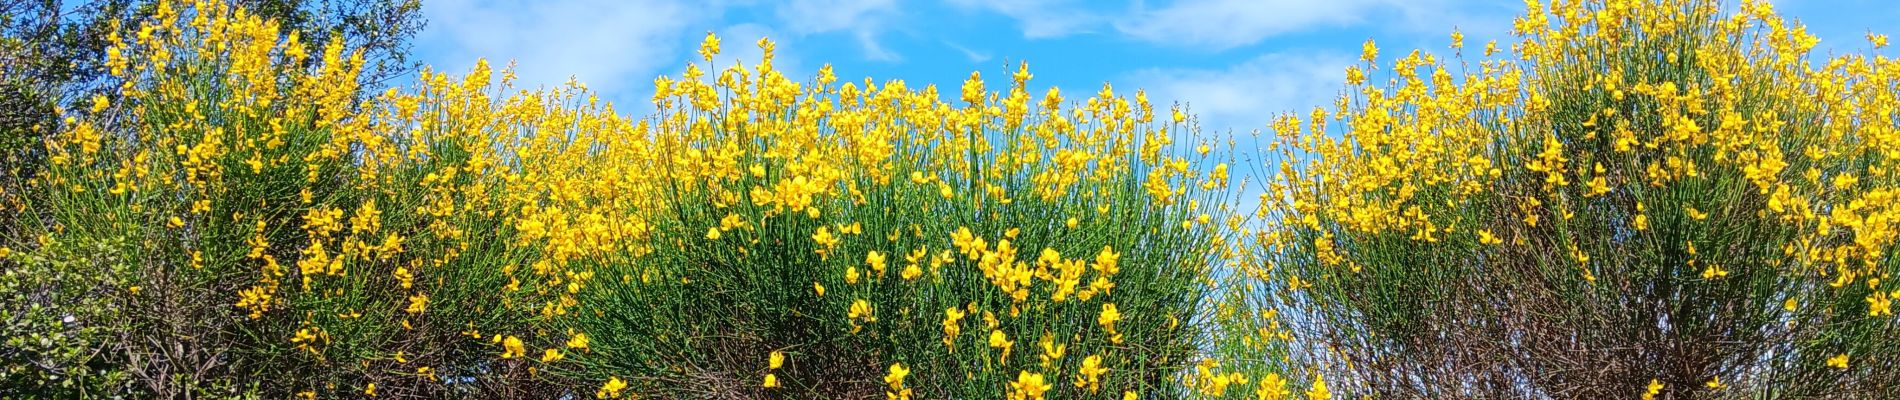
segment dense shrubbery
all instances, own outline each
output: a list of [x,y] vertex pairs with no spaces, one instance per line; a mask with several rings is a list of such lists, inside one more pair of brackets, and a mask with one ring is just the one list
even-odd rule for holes
[[[18,201],[29,212],[7,243],[8,313],[5,395],[421,397],[613,397],[892,396],[930,398],[992,396],[1006,389],[1025,397],[1166,392],[1168,379],[1197,355],[1194,314],[1219,253],[1226,178],[1213,153],[1176,151],[1195,140],[1180,116],[1158,122],[1144,96],[1120,97],[1107,87],[1081,105],[1051,91],[1034,99],[1025,90],[1028,70],[1017,71],[1005,92],[992,92],[973,74],[956,106],[901,82],[836,84],[826,69],[814,82],[799,84],[771,69],[769,41],[763,65],[704,72],[709,64],[689,65],[684,77],[656,81],[659,115],[638,120],[620,116],[577,86],[520,91],[482,65],[461,79],[426,72],[418,85],[367,97],[355,92],[361,56],[338,42],[313,55],[271,23],[209,1],[163,9],[112,48],[108,63],[125,96],[115,102],[100,96],[92,113],[121,119],[78,118],[48,143],[48,167]],[[720,44],[710,36],[702,51],[710,61]]]
[[[1478,62],[1414,52],[1395,61],[1385,85],[1366,80],[1378,50],[1368,41],[1363,64],[1348,71],[1352,95],[1304,120],[1290,115],[1277,124],[1281,161],[1264,205],[1263,269],[1256,270],[1246,306],[1275,311],[1289,331],[1279,350],[1291,352],[1291,364],[1315,366],[1339,387],[1386,397],[1587,398],[1888,398],[1900,395],[1900,329],[1890,308],[1894,285],[1895,188],[1900,187],[1894,92],[1899,75],[1889,58],[1855,54],[1817,61],[1808,53],[1818,40],[1778,18],[1765,3],[1743,3],[1739,13],[1727,14],[1713,1],[1559,1],[1516,20],[1519,41],[1505,52],[1490,44]],[[1870,35],[1877,49],[1886,39]]]
[[1233,142],[1200,135],[1182,109],[1162,110],[1108,87],[1082,101],[1026,92],[1027,66],[994,92],[974,73],[957,94],[895,82],[837,82],[827,67],[803,83],[772,69],[770,41],[759,66],[711,66],[721,42],[710,35],[682,76],[657,78],[654,116],[627,118],[577,84],[525,91],[483,63],[460,78],[427,70],[412,85],[369,94],[358,89],[364,56],[340,41],[307,47],[297,33],[214,0],[165,5],[114,38],[105,64],[118,87],[60,125],[35,176],[0,183],[0,397],[479,398],[1279,398],[1890,397],[1898,395],[1893,238],[1895,70],[1885,58],[1850,55],[1809,67],[1812,39],[1755,3],[1730,16],[1706,1],[1534,3],[1508,53],[1490,44],[1476,63],[1415,52],[1397,60],[1385,85],[1368,83],[1378,55],[1370,41],[1339,104],[1277,122],[1259,212],[1236,208],[1229,176]]

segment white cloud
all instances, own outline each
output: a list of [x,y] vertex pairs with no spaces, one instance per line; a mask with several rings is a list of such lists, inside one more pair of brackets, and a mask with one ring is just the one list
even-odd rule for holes
[[1149,69],[1132,72],[1125,80],[1148,90],[1151,100],[1161,109],[1174,102],[1185,103],[1200,120],[1204,131],[1246,133],[1259,128],[1263,133],[1276,114],[1290,111],[1303,115],[1314,106],[1329,107],[1343,88],[1343,69],[1355,61],[1353,57],[1334,53],[1271,53],[1222,69]]
[[1025,38],[1058,37],[1107,29],[1145,42],[1216,51],[1257,44],[1275,36],[1332,27],[1370,27],[1377,30],[1417,33],[1447,33],[1453,24],[1467,27],[1466,32],[1489,33],[1501,24],[1508,27],[1509,15],[1520,10],[1518,6],[1507,2],[1474,3],[1438,0],[1178,0],[1157,5],[1138,1],[1123,10],[1087,7],[1081,2],[1069,0],[948,0],[954,6],[997,13],[1017,20]]
[[789,30],[801,34],[818,33],[842,30],[853,30],[880,23],[879,18],[896,11],[896,5],[893,0],[797,0],[780,3],[775,12]]
[[901,55],[882,46],[877,40],[877,33],[870,30],[857,30],[854,34],[864,53],[865,58],[869,60],[891,62],[900,61],[903,59]]
[[1031,39],[1057,37],[1088,31],[1093,27],[1107,21],[1107,16],[1076,6],[1073,1],[1063,0],[950,0],[949,3],[957,7],[994,12],[1015,19],[1019,24],[1024,36]]
[[973,63],[980,63],[992,59],[992,55],[988,53],[975,50],[947,40],[942,43],[961,53]]
[[896,61],[901,59],[900,55],[885,48],[877,42],[877,35],[886,28],[885,23],[899,12],[895,0],[797,0],[780,3],[775,12],[782,25],[792,33],[802,35],[840,31],[849,31],[859,43],[867,59],[882,61]]
[[1346,26],[1363,22],[1361,15],[1373,9],[1410,3],[1402,0],[1209,0],[1205,1],[1180,1],[1158,9],[1138,11],[1114,24],[1122,32],[1151,42],[1187,44],[1219,50],[1253,44],[1272,36],[1324,26]]
[[642,91],[658,71],[677,57],[676,44],[686,40],[686,24],[707,17],[705,11],[667,0],[585,0],[560,2],[441,0],[429,2],[425,12],[430,27],[417,38],[422,48],[438,53],[429,56],[436,60],[448,60],[460,64],[436,65],[452,72],[465,71],[479,57],[488,59],[497,69],[514,59],[521,86],[561,85],[571,77],[606,95]]

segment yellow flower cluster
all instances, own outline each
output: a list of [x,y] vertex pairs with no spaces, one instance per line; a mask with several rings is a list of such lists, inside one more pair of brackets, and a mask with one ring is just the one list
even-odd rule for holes
[[[1279,135],[1267,148],[1278,160],[1255,216],[1268,222],[1258,235],[1261,260],[1240,262],[1238,273],[1258,287],[1300,293],[1312,302],[1272,300],[1286,293],[1245,293],[1258,304],[1319,307],[1330,301],[1376,316],[1410,301],[1359,292],[1397,289],[1398,298],[1416,295],[1436,271],[1488,285],[1515,285],[1503,270],[1564,268],[1564,274],[1527,278],[1569,298],[1630,299],[1646,295],[1632,288],[1679,280],[1706,295],[1768,311],[1785,300],[1785,313],[1768,321],[1793,332],[1821,328],[1801,324],[1817,315],[1856,315],[1852,338],[1800,344],[1801,363],[1811,366],[1846,349],[1891,349],[1879,332],[1892,332],[1894,246],[1900,225],[1900,170],[1900,126],[1892,116],[1900,107],[1892,89],[1900,77],[1892,58],[1873,54],[1811,55],[1819,40],[1801,25],[1780,19],[1767,1],[1745,1],[1732,12],[1711,1],[1528,1],[1525,15],[1513,22],[1516,43],[1487,43],[1483,59],[1464,58],[1463,34],[1453,32],[1450,58],[1421,51],[1383,55],[1372,40],[1362,46],[1362,64],[1345,69],[1347,89],[1332,106],[1278,117],[1271,128]],[[1278,321],[1232,317],[1257,345],[1284,339]],[[1350,371],[1350,361],[1383,357],[1314,355],[1314,360]],[[1240,381],[1202,370],[1201,388],[1211,390]],[[1764,292],[1741,291],[1741,282],[1782,282]],[[1276,398],[1285,392],[1275,389],[1262,378],[1261,397]],[[1885,47],[1885,36],[1868,35],[1874,49]],[[1579,303],[1555,306],[1611,313]],[[1844,354],[1826,364],[1847,369]],[[1391,79],[1382,82],[1368,75],[1382,69]],[[1732,385],[1709,379],[1710,390]],[[1459,275],[1476,269],[1499,275]]]

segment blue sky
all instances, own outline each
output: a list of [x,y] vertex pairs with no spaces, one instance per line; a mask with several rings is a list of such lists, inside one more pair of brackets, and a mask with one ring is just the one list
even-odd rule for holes
[[[981,71],[997,87],[1019,60],[1029,62],[1036,94],[1053,84],[1075,99],[1111,81],[1122,94],[1144,87],[1155,103],[1187,102],[1209,130],[1243,132],[1263,128],[1274,113],[1329,103],[1341,87],[1342,69],[1356,59],[1362,41],[1375,38],[1387,57],[1418,47],[1442,52],[1454,27],[1464,31],[1471,46],[1508,35],[1511,19],[1524,9],[1521,1],[1390,0],[1212,0],[1138,1],[1024,0],[704,0],[583,0],[561,1],[493,0],[424,0],[424,12],[430,24],[417,38],[415,52],[423,62],[456,74],[467,70],[479,56],[499,65],[514,59],[520,79],[528,86],[557,85],[573,76],[628,112],[646,113],[654,77],[679,74],[707,31],[724,39],[722,64],[759,58],[754,40],[767,35],[779,43],[775,64],[792,77],[807,77],[829,62],[841,79],[903,79],[914,88],[933,83],[950,94],[971,71]],[[1800,19],[1823,39],[1822,49],[1862,49],[1866,31],[1900,34],[1900,2],[1889,0],[1786,0],[1774,2],[1783,15]]]

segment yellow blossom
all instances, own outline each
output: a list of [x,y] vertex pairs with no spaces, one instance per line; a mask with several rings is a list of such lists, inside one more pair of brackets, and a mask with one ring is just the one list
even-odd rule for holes
[[1037,400],[1043,399],[1044,394],[1054,386],[1045,382],[1045,378],[1042,374],[1025,371],[1020,371],[1017,379],[1010,384],[1011,390],[1008,397],[1013,400],[1028,400],[1032,399]]
[[1316,376],[1311,388],[1306,391],[1308,399],[1313,400],[1330,400],[1332,396],[1325,383],[1322,376]]
[[566,344],[567,348],[585,350],[589,348],[589,339],[585,333],[573,332]]
[[883,379],[889,388],[887,393],[887,397],[893,400],[907,400],[911,398],[912,390],[904,386],[904,381],[911,371],[900,363],[893,363],[890,367],[888,373]]
[[1100,355],[1090,355],[1084,359],[1080,371],[1081,376],[1077,378],[1075,385],[1078,387],[1086,387],[1092,393],[1099,391],[1102,375],[1110,370],[1101,366],[1102,362]]
[[429,300],[428,296],[421,294],[417,294],[409,297],[409,304],[405,310],[408,314],[420,314],[425,311]]
[[501,357],[505,359],[517,357],[521,357],[525,355],[524,343],[517,337],[511,335],[506,337],[502,342],[504,349]]
[[609,381],[605,382],[596,392],[596,397],[602,399],[619,398],[622,391],[626,389],[628,384],[617,377],[611,377]]

